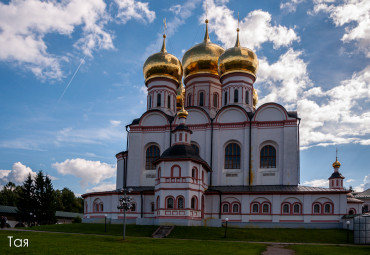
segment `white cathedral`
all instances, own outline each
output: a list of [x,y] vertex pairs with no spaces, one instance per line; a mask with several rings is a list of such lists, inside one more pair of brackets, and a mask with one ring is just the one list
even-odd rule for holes
[[128,223],[147,225],[221,226],[226,219],[233,226],[333,228],[342,228],[344,215],[361,213],[362,201],[350,196],[348,191],[343,188],[343,177],[339,172],[340,163],[336,160],[333,164],[334,171],[329,178],[329,188],[321,188],[300,186],[299,118],[297,112],[287,111],[283,106],[273,102],[256,107],[258,96],[254,87],[258,66],[258,59],[253,51],[240,45],[238,28],[235,46],[226,50],[209,40],[207,19],[204,41],[187,50],[181,61],[166,51],[165,34],[161,51],[150,56],[144,64],[143,71],[148,94],[147,99],[147,111],[127,126],[127,150],[117,154],[117,173],[116,190],[84,194],[84,222],[98,222],[106,217],[112,222],[122,222],[123,211],[117,208],[122,188],[132,188],[133,207],[127,212]]

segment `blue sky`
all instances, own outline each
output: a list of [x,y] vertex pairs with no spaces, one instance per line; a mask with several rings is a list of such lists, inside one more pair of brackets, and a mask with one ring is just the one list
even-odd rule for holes
[[[158,1],[116,0],[112,1],[94,0],[89,1],[77,0],[60,1],[18,0],[16,1],[0,1],[0,186],[11,180],[19,185],[28,173],[42,170],[53,177],[54,188],[68,187],[77,193],[115,189],[115,154],[126,149],[126,136],[124,127],[146,110],[146,89],[142,72],[143,63],[149,55],[160,50],[164,17],[167,21],[167,51],[181,59],[184,52],[203,39],[206,10],[205,1],[196,0],[182,1],[170,0]],[[297,110],[302,120],[300,128],[301,140],[301,185],[327,186],[327,179],[333,171],[331,165],[335,158],[336,146],[341,164],[340,172],[346,177],[345,187],[351,185],[358,190],[370,188],[370,171],[368,163],[370,152],[370,2],[366,0],[335,1],[331,0],[243,1],[229,0],[207,0],[207,9],[211,41],[227,48],[235,44],[235,31],[239,11],[241,44],[254,50],[258,57],[260,66],[255,87],[259,93],[259,105],[269,101],[280,103],[289,110]]]

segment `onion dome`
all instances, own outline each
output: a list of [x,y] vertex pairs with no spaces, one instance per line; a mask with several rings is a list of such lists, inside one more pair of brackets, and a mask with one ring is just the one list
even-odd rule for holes
[[204,41],[194,46],[185,53],[182,59],[182,62],[184,70],[184,79],[194,74],[203,73],[218,75],[218,59],[220,55],[225,51],[221,46],[211,43],[208,32],[208,20],[206,20],[206,31]]
[[148,58],[144,63],[143,70],[145,81],[147,84],[147,81],[153,78],[160,77],[164,77],[169,78],[176,81],[176,82],[180,83],[182,76],[182,66],[180,60],[171,54],[167,53],[165,41],[166,36],[164,33],[163,38],[163,43],[161,51],[150,56]]
[[342,165],[341,164],[336,158],[336,161],[332,164],[333,168],[338,168]]
[[183,118],[186,119],[188,115],[188,113],[182,106],[182,108],[177,114],[179,118]]
[[239,37],[239,27],[237,30],[237,38],[236,43],[234,47],[226,50],[219,58],[218,63],[218,68],[220,77],[230,73],[239,72],[247,73],[251,75],[256,79],[256,75],[258,68],[258,60],[256,54],[251,50],[247,48],[240,46]]

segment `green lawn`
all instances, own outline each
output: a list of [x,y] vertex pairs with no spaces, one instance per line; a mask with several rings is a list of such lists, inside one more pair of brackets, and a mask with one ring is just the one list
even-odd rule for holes
[[[316,243],[320,243],[343,244],[347,243],[347,230],[325,229],[282,229],[278,228],[274,229],[266,229],[262,228],[258,229],[254,228],[228,228],[226,240],[243,241],[272,242]],[[122,235],[122,224],[107,224],[107,232],[104,232],[104,224],[92,224],[82,223],[80,224],[69,224],[51,225],[32,227],[29,229],[59,232],[97,234],[104,234],[118,236]],[[225,240],[224,235],[225,228],[197,227],[186,227],[176,226],[168,238],[183,239],[216,240]],[[157,227],[158,226],[149,226],[127,225],[127,236],[138,237],[150,237]],[[352,232],[350,232],[350,240],[353,240]]]
[[[273,229],[255,228],[228,228],[227,233],[227,240],[236,240],[264,242],[313,243],[322,243],[343,244],[347,243],[347,230],[327,229],[287,229],[277,228]],[[184,227],[176,226],[168,238],[177,238],[181,239],[185,238],[207,240],[223,240],[225,229],[223,228],[197,227]],[[353,235],[351,231],[350,236],[350,240],[353,240]]]
[[[80,254],[78,255],[88,254],[180,254],[259,254],[266,249],[266,245],[260,244],[237,243],[214,241],[180,240],[168,239],[158,239],[131,237],[124,241],[120,237],[110,236],[81,235],[75,234],[49,233],[30,232],[4,231],[0,231],[0,254]],[[29,247],[18,248],[14,247],[9,247],[9,240],[6,236],[13,236],[13,238],[28,239]]]
[[309,245],[296,245],[292,246],[286,247],[293,250],[296,252],[296,255],[350,255],[366,255],[370,254],[370,247],[368,246],[329,246]]
[[[45,231],[60,232],[73,233],[96,234],[122,236],[123,230],[123,224],[107,224],[106,233],[105,230],[105,225],[103,224],[80,223],[78,224],[60,224],[50,225],[36,226],[29,228],[23,228],[26,229]],[[126,235],[134,237],[151,237],[153,232],[159,227],[157,226],[150,226],[130,225],[126,225]]]

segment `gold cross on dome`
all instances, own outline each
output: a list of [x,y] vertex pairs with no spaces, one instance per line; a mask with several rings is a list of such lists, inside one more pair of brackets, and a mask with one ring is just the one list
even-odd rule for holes
[[239,15],[239,11],[238,14],[238,27],[237,28],[239,29],[240,22]]
[[163,19],[164,27],[164,34],[166,34],[167,25],[166,24],[166,18]]

